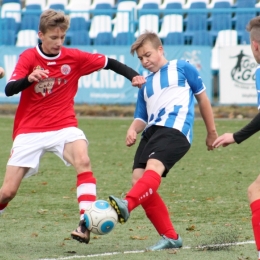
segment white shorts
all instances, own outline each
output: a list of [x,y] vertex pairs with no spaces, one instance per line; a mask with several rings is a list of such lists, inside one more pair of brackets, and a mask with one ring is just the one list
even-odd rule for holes
[[64,162],[66,166],[71,166],[63,157],[63,153],[65,144],[81,139],[88,141],[83,131],[75,127],[69,127],[60,130],[54,131],[34,133],[23,134],[19,134],[15,139],[12,147],[10,157],[7,163],[7,165],[13,166],[26,167],[30,168],[24,177],[28,177],[38,172],[39,165],[41,157],[47,152],[51,152],[57,155]]

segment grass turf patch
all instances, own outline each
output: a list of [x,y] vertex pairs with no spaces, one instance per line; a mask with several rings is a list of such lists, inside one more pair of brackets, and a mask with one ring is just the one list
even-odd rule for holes
[[[255,245],[249,244],[231,247],[227,250],[194,250],[195,246],[223,243],[230,241],[242,241],[253,240],[253,234],[251,228],[251,216],[246,193],[248,185],[257,177],[259,165],[258,150],[259,135],[258,133],[240,145],[233,145],[208,152],[205,145],[206,131],[202,120],[196,120],[194,128],[194,142],[190,150],[184,158],[174,166],[166,178],[162,180],[159,192],[168,206],[172,221],[177,231],[183,238],[185,247],[192,248],[159,252],[122,254],[126,251],[140,251],[157,242],[160,238],[140,207],[133,211],[128,222],[123,225],[118,224],[115,229],[109,235],[103,236],[92,235],[90,245],[80,244],[70,238],[70,232],[77,227],[79,216],[76,195],[76,175],[72,167],[66,167],[54,154],[46,154],[42,159],[38,174],[23,181],[16,198],[12,201],[0,219],[0,232],[2,236],[0,246],[0,258],[9,260],[24,259],[28,260],[61,258],[77,256],[85,256],[98,255],[96,259],[154,259],[158,257],[162,259],[184,259],[191,260],[198,259],[253,260],[257,256]],[[97,187],[98,199],[107,199],[110,194],[118,196],[128,191],[131,186],[131,168],[136,147],[126,147],[124,142],[126,133],[131,120],[106,118],[100,119],[80,118],[79,126],[85,133],[90,142],[89,151],[94,173],[97,179]],[[1,172],[0,181],[3,180],[5,169],[11,146],[12,118],[1,118],[0,161]],[[216,120],[218,134],[235,131],[246,124],[248,120]],[[104,254],[115,252],[119,253],[111,256]],[[232,236],[227,238],[228,233]]]

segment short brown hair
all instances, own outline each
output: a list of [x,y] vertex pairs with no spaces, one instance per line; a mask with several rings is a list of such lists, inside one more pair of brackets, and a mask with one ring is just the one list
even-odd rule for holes
[[131,48],[131,54],[134,55],[134,53],[138,48],[142,47],[145,43],[150,42],[151,42],[154,48],[159,48],[157,47],[162,46],[162,44],[161,40],[156,33],[149,31],[146,30],[145,32],[140,35],[132,45]]
[[246,28],[249,33],[250,31],[250,35],[251,39],[260,43],[260,16],[258,16],[250,20]]
[[69,27],[70,23],[70,19],[69,16],[65,15],[63,11],[57,11],[52,9],[48,9],[41,14],[40,18],[39,29],[42,33],[46,33],[47,30],[53,28],[58,27],[63,31],[67,31]]

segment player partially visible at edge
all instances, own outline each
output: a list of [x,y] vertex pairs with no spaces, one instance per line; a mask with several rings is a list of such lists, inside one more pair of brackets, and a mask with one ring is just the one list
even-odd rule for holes
[[146,214],[156,229],[161,238],[158,243],[146,249],[153,251],[157,250],[182,247],[182,239],[175,230],[172,223],[166,206],[162,199],[157,191],[161,182],[161,177],[165,177],[169,171],[188,151],[192,142],[193,134],[194,112],[194,95],[197,100],[199,108],[207,130],[206,143],[208,150],[213,150],[212,145],[217,136],[211,104],[206,94],[206,89],[198,72],[195,67],[185,60],[167,60],[164,55],[164,50],[160,38],[154,33],[150,32],[146,32],[140,35],[131,47],[131,54],[136,53],[141,62],[143,67],[152,72],[147,77],[146,82],[139,91],[138,96],[134,119],[127,132],[126,139],[126,145],[130,146],[134,145],[138,134],[142,131],[142,136],[134,158],[132,181],[133,187],[126,195],[123,200],[111,195],[109,198],[111,204],[117,212],[119,217],[119,222],[124,223],[129,218],[130,212],[140,204],[144,209]]
[[4,77],[5,73],[5,72],[4,68],[0,67],[0,79]]
[[40,17],[38,36],[42,43],[35,47],[25,50],[20,56],[13,73],[5,89],[6,96],[11,96],[21,92],[20,101],[15,116],[13,130],[13,144],[7,166],[3,184],[0,190],[0,214],[5,209],[7,205],[15,196],[23,178],[37,173],[41,157],[47,152],[51,152],[57,155],[67,166],[73,165],[77,174],[77,196],[80,212],[80,219],[79,226],[71,233],[72,237],[80,242],[89,243],[90,233],[84,225],[84,210],[88,204],[96,200],[96,180],[93,174],[88,153],[88,141],[83,131],[79,129],[74,110],[74,98],[78,89],[78,81],[80,77],[102,69],[111,70],[124,76],[131,81],[133,86],[140,86],[134,82],[138,73],[127,66],[102,54],[84,52],[74,48],[66,48],[62,46],[70,23],[69,17],[62,12],[49,9],[43,12]]
[[[260,260],[260,174],[256,179],[248,188],[248,198],[252,214],[252,226],[254,234],[255,239],[256,247],[258,251],[258,259]],[[239,144],[251,136],[255,133],[260,130],[260,112],[252,120],[252,121],[244,127],[238,131],[234,133],[226,133],[218,137],[212,145],[217,148],[221,146],[225,147],[230,144],[235,143]],[[260,16],[251,19],[247,27],[247,30],[250,34],[250,39],[251,49],[254,57],[257,63],[260,64]],[[256,87],[258,98],[258,110],[260,110],[260,68],[259,64],[255,72],[256,82]]]

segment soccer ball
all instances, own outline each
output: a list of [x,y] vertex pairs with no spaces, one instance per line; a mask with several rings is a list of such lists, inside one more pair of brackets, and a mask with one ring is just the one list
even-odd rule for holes
[[102,235],[103,235],[107,234],[113,230],[116,225],[118,221],[118,216],[115,210],[114,209],[107,201],[103,200],[97,200],[89,205],[85,210],[84,215],[85,224],[88,230],[95,234]]

